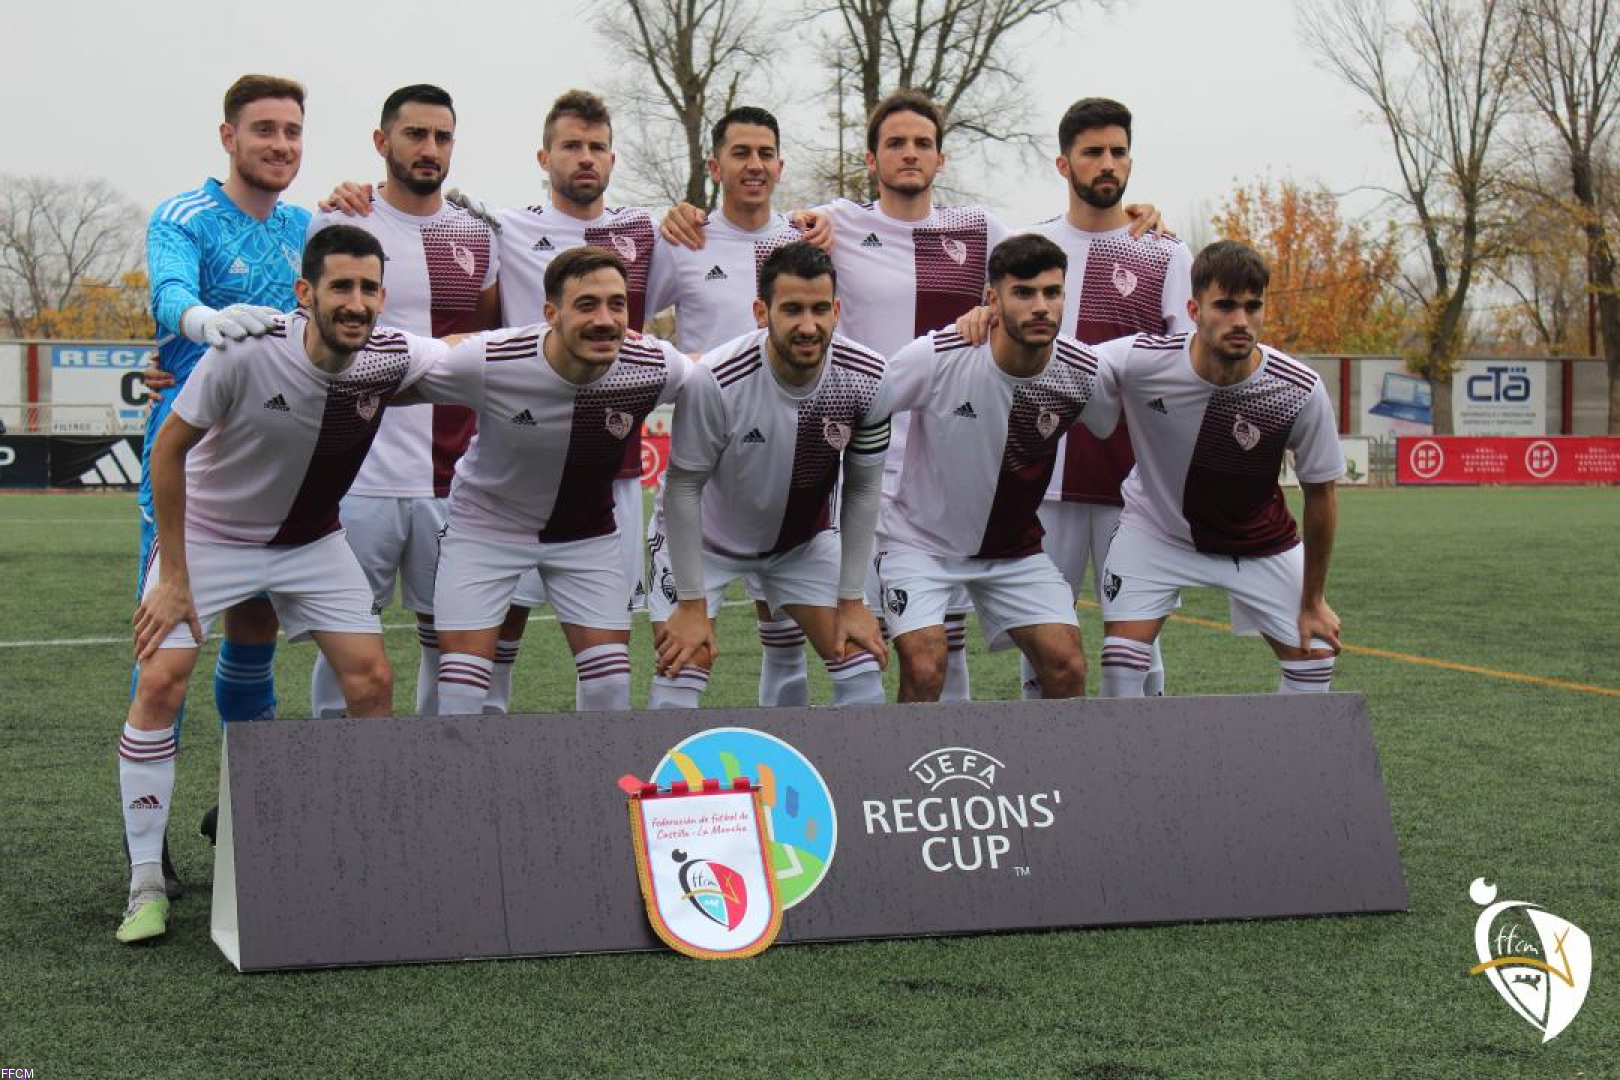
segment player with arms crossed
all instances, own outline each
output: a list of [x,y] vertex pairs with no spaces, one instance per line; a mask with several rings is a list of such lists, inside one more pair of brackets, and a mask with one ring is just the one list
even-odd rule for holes
[[[452,97],[438,86],[419,84],[400,88],[387,97],[372,142],[388,166],[389,182],[379,188],[368,215],[351,217],[334,211],[316,215],[310,233],[344,220],[377,236],[387,256],[389,287],[381,318],[386,325],[422,336],[441,337],[500,326],[500,298],[495,283],[499,267],[494,231],[488,224],[446,200],[440,190],[450,169],[457,120]],[[463,406],[425,404],[388,410],[368,457],[343,502],[342,519],[349,543],[366,572],[379,612],[391,602],[397,577],[404,606],[416,615],[420,652],[415,712],[435,715],[439,648],[432,618],[434,577],[451,476],[473,433],[475,416]],[[341,715],[344,697],[334,671],[321,655],[312,674],[312,704],[316,717]]]
[[[1124,509],[1103,569],[1103,693],[1108,696],[1142,696],[1154,640],[1185,587],[1213,586],[1228,592],[1234,633],[1264,635],[1282,666],[1279,692],[1327,691],[1340,647],[1340,620],[1324,598],[1337,515],[1336,480],[1345,470],[1330,400],[1323,382],[1310,368],[1259,342],[1269,270],[1255,250],[1223,240],[1205,247],[1194,262],[1189,313],[1197,329],[1190,335],[1129,337],[1098,349],[1109,405],[1125,410],[1137,463],[1123,487]],[[1292,450],[1304,497],[1303,545],[1278,483],[1285,450]]]
[[[707,354],[689,377],[677,401],[663,509],[668,543],[653,542],[651,606],[660,671],[654,678],[648,707],[697,707],[718,651],[713,625],[727,585],[746,573],[756,574],[770,610],[785,612],[808,635],[833,680],[835,704],[883,703],[881,667],[887,656],[875,618],[864,600],[865,567],[870,556],[889,424],[881,357],[833,333],[839,314],[834,266],[825,252],[803,241],[778,249],[767,258],[760,274],[756,316],[765,327]],[[842,471],[841,531],[831,529],[831,495]]]
[[628,272],[614,251],[587,245],[561,253],[547,266],[544,323],[505,331],[458,347],[412,393],[424,400],[468,405],[478,413],[478,433],[457,466],[437,574],[434,609],[441,646],[438,681],[440,715],[478,714],[484,705],[503,617],[522,575],[537,568],[576,664],[576,709],[627,709],[630,690],[630,590],[614,513],[613,485],[626,441],[656,405],[675,399],[691,361],[669,345],[647,338],[628,340]]
[[1083,696],[1086,666],[1071,596],[1057,568],[1042,551],[1038,508],[1055,463],[1058,440],[1072,424],[1101,410],[1111,428],[1114,414],[1091,403],[1099,391],[1096,360],[1084,345],[1059,332],[1067,260],[1062,250],[1042,236],[1021,235],[999,243],[989,256],[987,298],[996,317],[987,343],[973,346],[952,329],[932,331],[899,351],[887,365],[894,410],[912,412],[912,425],[895,496],[883,506],[877,563],[885,612],[901,666],[900,701],[938,701],[944,684],[947,645],[944,621],[952,589],[965,587],[978,611],[987,646],[993,650],[1015,645],[1032,661],[1046,698]]
[[128,943],[163,935],[169,909],[159,859],[174,786],[177,715],[206,630],[220,613],[244,599],[266,592],[292,642],[313,636],[337,673],[351,716],[382,715],[390,710],[392,679],[366,578],[339,529],[339,500],[361,466],[391,396],[411,384],[446,351],[442,344],[374,326],[384,300],[382,251],[374,236],[338,225],[312,237],[303,254],[303,276],[295,285],[301,311],[263,337],[210,351],[196,367],[160,431],[151,455],[158,535],[146,572],[142,599],[133,618],[139,677],[119,746],[121,796],[131,868],[129,904],[117,938]]

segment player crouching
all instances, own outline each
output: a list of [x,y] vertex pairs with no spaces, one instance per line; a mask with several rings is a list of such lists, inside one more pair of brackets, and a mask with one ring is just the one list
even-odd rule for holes
[[[881,669],[888,657],[875,618],[864,600],[865,566],[873,544],[889,425],[882,357],[834,333],[839,314],[834,265],[826,253],[802,241],[775,250],[762,265],[753,313],[762,328],[712,351],[696,366],[677,400],[662,513],[663,530],[650,540],[654,580],[648,596],[659,660],[648,703],[651,708],[698,707],[718,651],[713,626],[727,585],[748,573],[756,575],[771,611],[783,611],[799,625],[828,668],[836,705],[884,702]],[[840,530],[831,528],[832,492],[841,475]]]
[[206,631],[221,611],[266,592],[291,642],[312,636],[338,675],[350,716],[384,715],[390,710],[392,677],[366,579],[339,526],[339,502],[367,454],[391,395],[415,382],[445,350],[441,343],[374,326],[383,301],[383,249],[369,232],[335,225],[315,235],[306,246],[295,292],[302,309],[264,337],[228,343],[203,355],[158,434],[151,456],[158,537],[133,622],[139,675],[120,745],[120,781],[131,873],[128,909],[116,937],[130,943],[164,934],[169,906],[159,861],[175,778],[175,722]]

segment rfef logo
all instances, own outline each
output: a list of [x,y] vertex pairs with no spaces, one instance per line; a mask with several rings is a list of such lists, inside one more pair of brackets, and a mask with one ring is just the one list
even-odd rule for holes
[[1587,934],[1574,925],[1536,905],[1518,901],[1496,902],[1497,888],[1478,877],[1470,886],[1470,897],[1485,908],[1476,921],[1475,942],[1478,963],[1468,970],[1470,975],[1485,974],[1500,996],[1523,1018],[1543,1033],[1542,1043],[1550,1042],[1572,1022],[1584,1003],[1589,986],[1592,963],[1591,944]]

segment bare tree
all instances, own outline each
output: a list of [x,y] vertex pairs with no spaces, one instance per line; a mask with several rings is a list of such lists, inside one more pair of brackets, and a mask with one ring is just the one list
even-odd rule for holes
[[1551,127],[1567,159],[1571,193],[1585,240],[1588,287],[1596,297],[1600,334],[1609,376],[1608,433],[1620,435],[1620,293],[1616,289],[1616,259],[1604,215],[1599,183],[1602,161],[1620,99],[1620,14],[1608,0],[1521,0],[1522,30],[1517,44],[1518,73],[1530,101]]
[[1497,254],[1494,213],[1503,188],[1499,159],[1492,152],[1492,138],[1512,107],[1513,0],[1410,0],[1410,20],[1392,19],[1385,0],[1312,0],[1302,11],[1302,37],[1325,65],[1366,99],[1391,142],[1403,187],[1390,193],[1414,218],[1421,244],[1423,273],[1405,276],[1406,284],[1426,312],[1422,348],[1413,365],[1433,383],[1436,432],[1451,433],[1451,383],[1466,329],[1469,293],[1484,264]]
[[634,170],[632,183],[653,198],[710,206],[716,196],[706,171],[708,133],[713,123],[737,102],[739,87],[757,71],[772,29],[761,0],[626,0],[606,6],[597,29],[626,59],[626,77],[618,82],[620,129],[626,132]]
[[[992,142],[1035,148],[1036,136],[1016,121],[1028,114],[1015,44],[1019,31],[1062,20],[1079,5],[1070,0],[838,0],[832,3],[811,0],[805,18],[834,25],[825,50],[832,67],[832,120],[838,141],[833,158],[820,171],[838,195],[876,194],[875,181],[868,177],[864,162],[866,117],[885,95],[897,89],[916,89],[936,101],[946,116],[946,140],[977,147]],[[1105,7],[1108,0],[1092,0]]]
[[142,222],[138,207],[101,179],[61,180],[49,177],[0,175],[0,313],[11,335],[34,333],[36,321],[45,313],[70,307],[80,286],[87,281],[115,282],[137,265]]

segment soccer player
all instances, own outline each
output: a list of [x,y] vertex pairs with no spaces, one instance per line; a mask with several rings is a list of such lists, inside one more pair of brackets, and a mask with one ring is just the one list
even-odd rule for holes
[[[779,125],[771,112],[745,105],[728,111],[714,126],[708,172],[720,189],[721,206],[700,225],[704,244],[693,249],[659,236],[649,281],[648,310],[655,313],[673,304],[676,311],[677,345],[688,353],[705,353],[758,328],[754,314],[760,266],[772,251],[800,239],[800,232],[772,208],[772,196],[782,174]],[[810,702],[803,628],[785,613],[771,611],[755,574],[743,576],[749,596],[754,600],[762,651],[758,701],[762,706],[801,705]],[[658,542],[661,527],[656,507],[647,532],[649,545]],[[647,583],[650,606],[657,612],[655,578]]]
[[442,344],[374,326],[384,298],[382,251],[374,236],[338,225],[314,236],[305,248],[295,294],[302,310],[258,340],[229,343],[204,355],[179,393],[150,453],[158,538],[144,576],[143,596],[133,618],[139,678],[119,745],[121,796],[131,868],[129,903],[116,937],[127,943],[163,935],[169,906],[160,859],[175,777],[176,718],[206,630],[222,611],[265,592],[293,642],[312,636],[337,672],[351,716],[387,714],[393,685],[368,584],[339,527],[339,500],[360,467],[391,395],[415,381],[445,350]]
[[[151,311],[158,331],[157,371],[148,385],[153,394],[147,418],[138,504],[142,521],[136,595],[144,589],[144,571],[156,538],[150,454],[174,401],[208,346],[267,332],[294,306],[294,286],[309,213],[280,201],[279,195],[295,180],[301,163],[305,89],[293,80],[251,73],[236,80],[225,93],[219,139],[230,161],[225,183],[214,180],[162,202],[151,215],[146,242]],[[222,722],[273,718],[276,706],[272,664],[278,626],[272,606],[250,596],[226,612],[214,680],[215,701]],[[169,892],[178,897],[181,884],[168,867]]]
[[1059,331],[1067,260],[1061,248],[1042,236],[1020,235],[999,243],[989,255],[987,299],[996,317],[987,343],[971,346],[953,329],[932,331],[897,352],[887,366],[895,413],[911,412],[911,430],[894,495],[882,508],[877,561],[884,611],[901,665],[900,701],[938,701],[944,688],[948,646],[945,620],[953,588],[965,587],[978,613],[988,649],[1016,646],[1031,660],[1046,698],[1083,696],[1086,666],[1071,597],[1058,569],[1042,551],[1038,508],[1054,467],[1059,437],[1082,417],[1090,424],[1099,387],[1096,360],[1086,347]]
[[673,347],[650,338],[626,339],[630,315],[629,272],[615,251],[584,245],[559,254],[548,264],[543,324],[510,330],[454,351],[415,391],[425,400],[469,405],[478,412],[478,436],[457,465],[436,581],[434,612],[441,645],[438,685],[440,715],[480,713],[494,664],[502,619],[521,575],[537,568],[576,663],[576,709],[627,709],[630,686],[629,633],[631,588],[614,511],[613,486],[626,442],[655,406],[674,399],[691,363]]
[[[717,649],[713,626],[726,586],[743,574],[756,574],[770,611],[784,612],[809,637],[832,677],[835,704],[882,703],[885,646],[863,591],[877,515],[890,412],[882,396],[883,358],[833,333],[839,317],[835,269],[826,252],[800,241],[778,249],[767,258],[760,272],[755,314],[764,327],[707,354],[688,379],[677,401],[663,512],[668,543],[653,543],[651,602],[659,664],[648,703],[651,708],[698,707]],[[831,495],[842,470],[841,530],[831,529]]]
[[[451,166],[457,118],[452,97],[439,86],[419,84],[401,87],[386,98],[373,142],[386,164],[389,182],[378,188],[369,215],[351,217],[335,210],[318,214],[310,225],[311,235],[334,222],[349,221],[378,237],[389,263],[387,299],[380,318],[386,325],[420,336],[438,337],[500,326],[499,259],[492,227],[445,199],[441,190]],[[372,586],[376,611],[391,603],[397,577],[404,606],[417,616],[420,651],[415,712],[436,715],[438,648],[432,617],[434,576],[452,471],[474,432],[474,415],[462,406],[425,404],[388,410],[369,455],[342,503],[342,520],[347,538]],[[312,677],[312,700],[315,716],[341,715],[344,698],[334,669],[318,656]]]
[[[1280,692],[1327,691],[1340,647],[1340,621],[1324,597],[1337,514],[1335,482],[1345,469],[1332,409],[1324,383],[1310,368],[1259,342],[1270,270],[1255,250],[1223,240],[1201,250],[1192,267],[1191,335],[1138,336],[1109,343],[1098,350],[1106,401],[1125,412],[1137,464],[1123,485],[1124,509],[1103,569],[1103,694],[1142,697],[1153,643],[1184,587],[1213,586],[1228,591],[1234,633],[1264,635],[1281,664]],[[1303,545],[1278,483],[1285,448],[1292,451],[1304,498]]]

